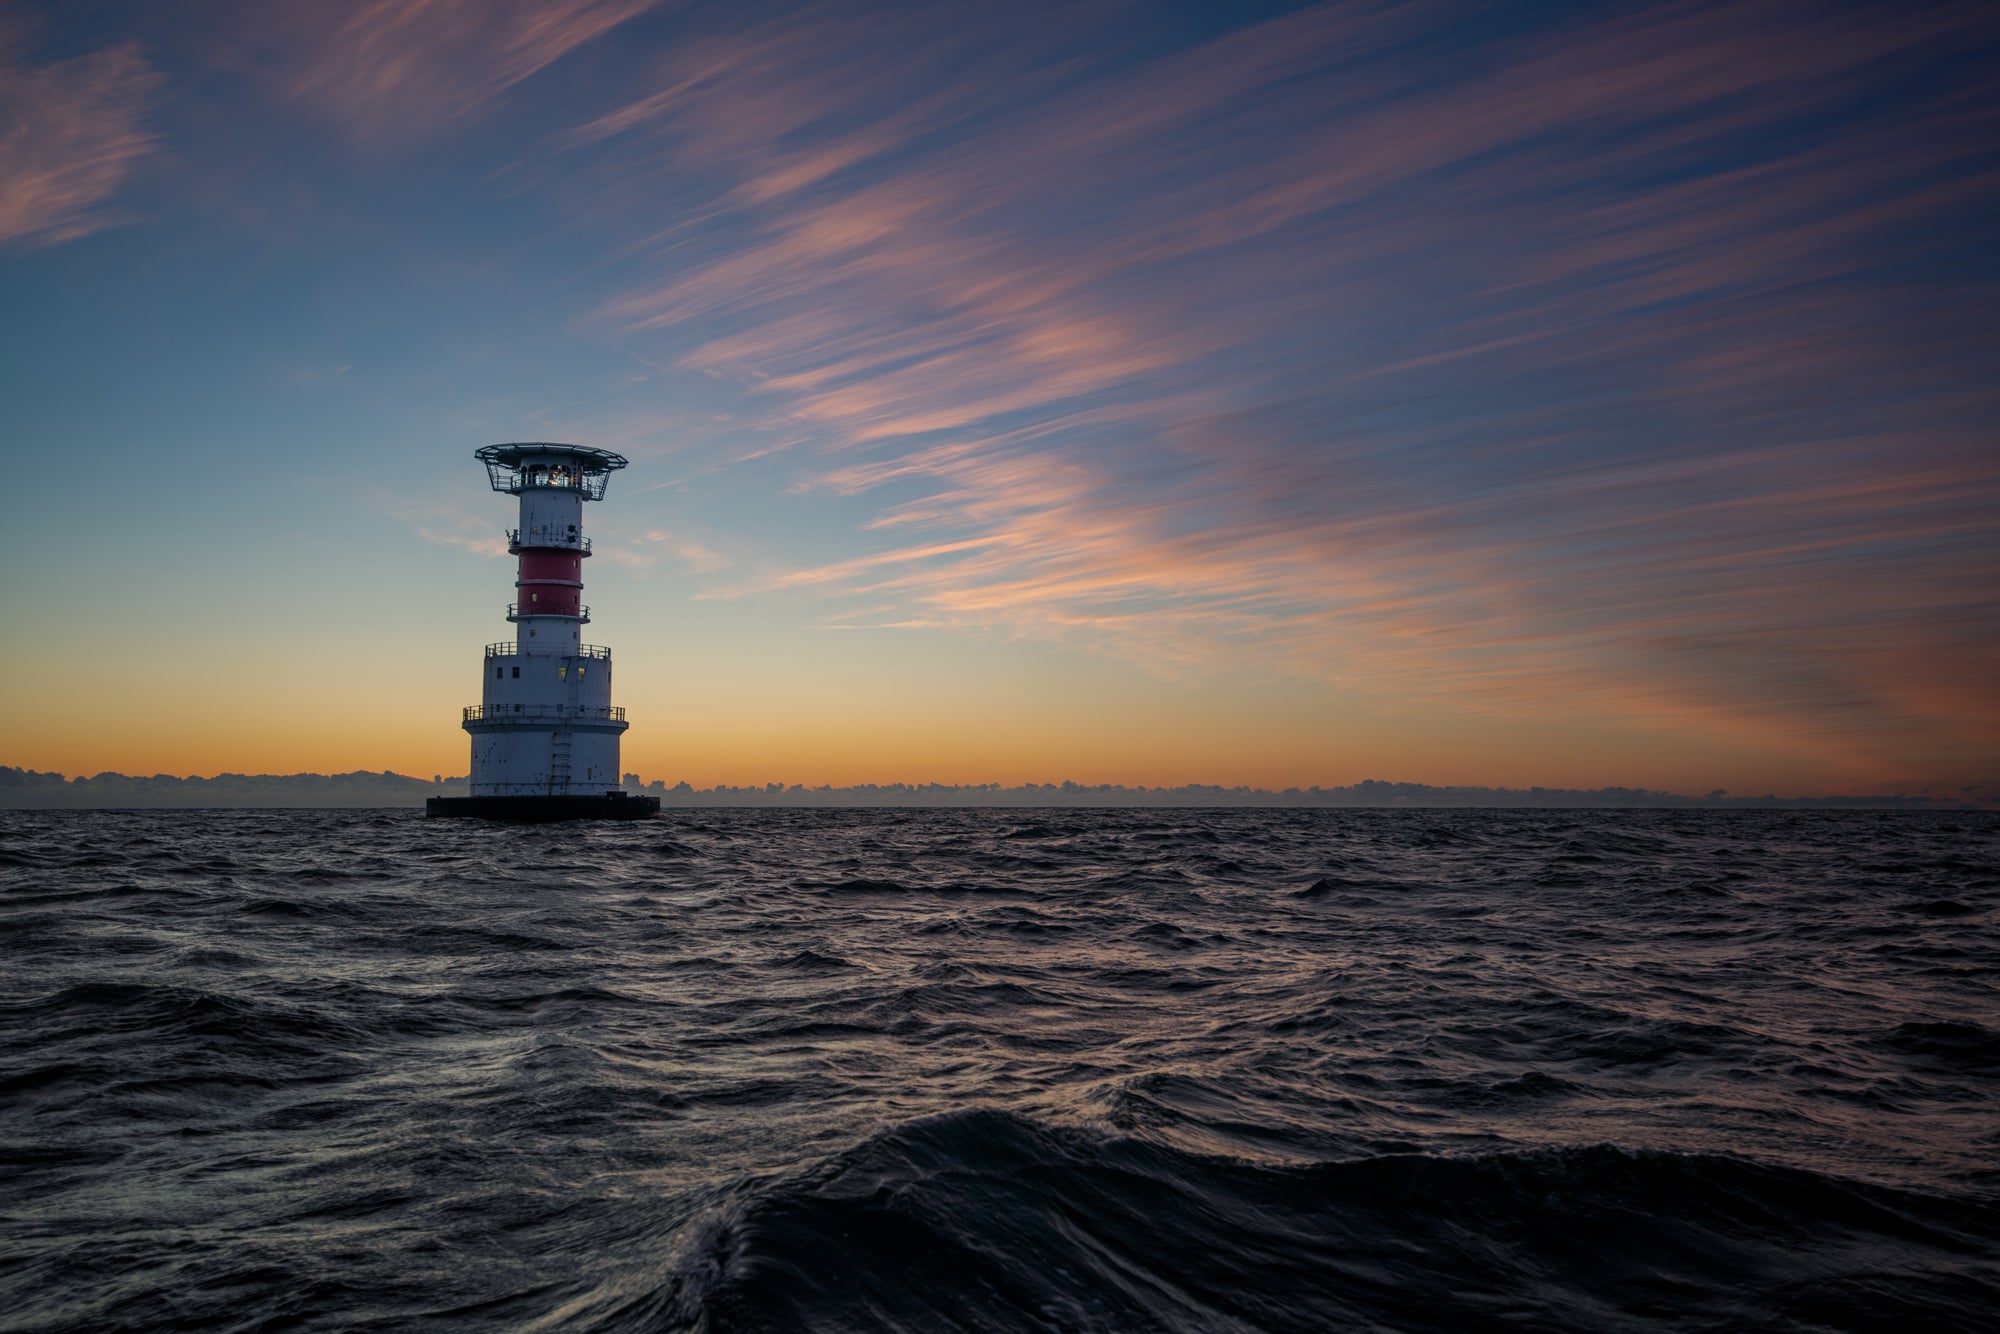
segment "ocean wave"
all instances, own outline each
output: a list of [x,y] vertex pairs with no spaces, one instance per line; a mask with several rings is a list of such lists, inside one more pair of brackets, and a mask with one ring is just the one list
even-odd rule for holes
[[619,830],[478,828],[410,813],[0,813],[0,1311],[30,1334],[170,1329],[831,1330],[1785,1329],[1978,1329],[1996,1295],[2000,1042],[1989,999],[2000,964],[2000,819],[1920,812],[694,811]]
[[979,1109],[911,1121],[802,1171],[747,1183],[686,1226],[671,1277],[607,1323],[642,1309],[686,1330],[1184,1330],[1461,1329],[1528,1320],[1537,1328],[1597,1331],[1613,1326],[1986,1329],[2000,1299],[2000,1210],[1726,1157],[1592,1145],[1454,1156],[1411,1153],[1279,1168],[1198,1156],[1141,1141]]

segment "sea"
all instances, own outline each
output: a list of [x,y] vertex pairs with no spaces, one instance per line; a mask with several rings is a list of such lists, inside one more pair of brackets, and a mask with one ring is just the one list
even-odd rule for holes
[[0,1327],[10,1331],[689,1331],[1950,1330],[2000,1329],[2000,814],[1905,811],[1679,810],[846,810],[672,810],[649,822],[515,827],[389,811],[0,812]]

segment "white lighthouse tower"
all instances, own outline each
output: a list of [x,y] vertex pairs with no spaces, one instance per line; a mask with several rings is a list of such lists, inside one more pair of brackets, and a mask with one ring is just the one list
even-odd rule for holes
[[516,443],[478,449],[494,490],[519,497],[519,526],[507,533],[509,552],[519,557],[515,600],[506,611],[516,630],[513,641],[489,644],[484,653],[481,703],[464,709],[463,726],[471,738],[470,797],[429,799],[428,814],[538,821],[579,818],[630,819],[656,814],[659,800],[620,791],[620,737],[628,728],[623,709],[613,705],[611,650],[583,642],[582,629],[591,619],[582,597],[582,562],[591,552],[582,530],[582,502],[603,499],[610,473],[627,465],[625,457],[599,449],[557,443]]

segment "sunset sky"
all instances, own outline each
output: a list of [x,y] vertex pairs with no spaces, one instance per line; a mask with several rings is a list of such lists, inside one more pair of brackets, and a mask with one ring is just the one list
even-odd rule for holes
[[2000,33],[1990,4],[749,5],[607,0],[357,0],[351,3],[0,4],[0,447],[6,462],[0,763],[69,772],[467,771],[458,708],[479,699],[481,644],[510,637],[512,498],[491,493],[471,451],[494,441],[567,440],[629,455],[590,522],[588,639],[614,647],[627,770],[672,782],[1470,783],[1781,793],[2000,791]]

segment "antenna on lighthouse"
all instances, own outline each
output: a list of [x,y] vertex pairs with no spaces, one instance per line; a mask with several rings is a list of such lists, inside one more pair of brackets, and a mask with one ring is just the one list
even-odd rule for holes
[[538,822],[577,818],[634,819],[657,814],[659,799],[625,793],[620,785],[620,738],[628,728],[623,709],[611,703],[611,650],[580,640],[591,610],[582,603],[582,561],[592,553],[582,529],[582,503],[604,498],[610,473],[628,465],[624,457],[610,451],[561,443],[535,442],[491,445],[476,451],[494,490],[518,497],[518,526],[507,531],[508,551],[518,558],[515,601],[507,606],[506,619],[515,625],[515,640],[485,647],[481,704],[465,708],[461,724],[471,737],[470,797],[430,797],[426,814]]

